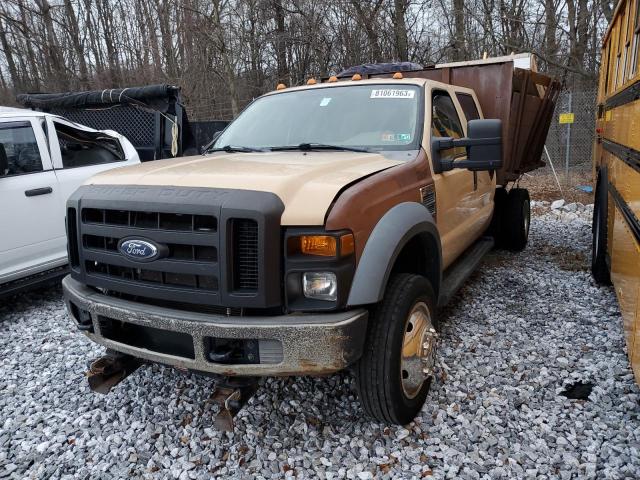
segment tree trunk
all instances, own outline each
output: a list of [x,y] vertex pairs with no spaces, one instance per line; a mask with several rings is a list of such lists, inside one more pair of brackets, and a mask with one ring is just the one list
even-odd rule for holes
[[405,17],[408,6],[409,0],[394,0],[394,14],[393,18],[396,56],[399,61],[408,61],[408,41],[406,23]]
[[0,44],[5,55],[7,62],[9,73],[13,87],[17,91],[21,91],[23,86],[21,79],[18,73],[15,61],[13,56],[12,49],[9,45],[7,37],[5,28],[2,20],[0,18]]
[[458,61],[465,60],[466,55],[465,46],[464,17],[464,0],[453,0],[454,18],[454,31],[453,54],[453,60]]
[[85,56],[84,48],[80,40],[78,21],[73,7],[70,0],[64,0],[65,12],[67,18],[69,22],[69,34],[73,48],[76,54],[78,61],[81,88],[88,89],[88,69]]
[[290,74],[287,61],[287,34],[285,24],[285,15],[283,6],[281,0],[273,0],[272,5],[274,12],[274,18],[276,26],[275,31],[275,43],[277,70],[277,82],[282,83],[289,84],[290,80]]
[[545,54],[548,58],[554,58],[558,50],[556,35],[557,23],[557,14],[554,0],[545,0],[545,46],[544,50]]

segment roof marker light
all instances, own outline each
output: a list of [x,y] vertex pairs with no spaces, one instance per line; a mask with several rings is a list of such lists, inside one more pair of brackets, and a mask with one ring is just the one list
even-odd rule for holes
[[307,85],[314,85],[318,82],[314,79],[316,78],[311,78],[307,81]]
[[282,90],[287,88],[285,84],[283,83],[279,83],[276,88],[276,90]]
[[352,78],[353,81],[358,81],[362,79],[362,76],[358,73],[357,73],[353,75]]
[[328,80],[329,83],[333,83],[338,81],[338,78],[334,75],[335,76],[330,76]]
[[403,74],[400,72],[395,72],[393,76],[393,79],[403,79]]

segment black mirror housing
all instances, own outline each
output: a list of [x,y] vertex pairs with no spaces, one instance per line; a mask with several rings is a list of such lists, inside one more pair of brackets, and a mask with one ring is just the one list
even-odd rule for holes
[[[502,122],[498,119],[481,119],[468,121],[468,136],[460,139],[455,139],[448,137],[440,137],[432,138],[431,145],[432,160],[435,173],[439,173],[457,168],[465,168],[471,171],[490,171],[499,169],[502,165]],[[468,154],[466,160],[442,159],[440,155],[440,150],[465,146]]]

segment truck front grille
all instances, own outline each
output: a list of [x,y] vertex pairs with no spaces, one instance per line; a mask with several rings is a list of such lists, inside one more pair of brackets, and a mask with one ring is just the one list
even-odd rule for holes
[[217,232],[217,220],[214,216],[208,215],[200,215],[176,213],[167,213],[123,210],[88,208],[82,209],[82,221],[86,223],[101,224],[113,226],[128,226],[138,228],[149,228],[172,231],[211,232]]
[[233,277],[234,289],[241,291],[249,291],[258,289],[258,225],[254,220],[244,219],[237,219],[233,221],[233,245],[234,267],[234,275]]
[[213,291],[218,291],[218,281],[216,277],[211,275],[203,275],[176,273],[159,271],[115,265],[96,261],[86,261],[86,270],[88,273],[113,277],[127,281],[131,281],[170,286],[183,287]]
[[[90,185],[81,188],[69,201],[68,214],[76,213],[76,221],[69,221],[69,234],[77,248],[76,265],[72,267],[72,275],[76,280],[99,289],[109,295],[126,295],[142,300],[146,299],[227,309],[238,308],[272,308],[281,305],[280,238],[280,218],[283,208],[278,198],[269,193],[213,189],[197,189],[170,187],[109,186]],[[120,248],[124,241],[149,243],[158,253],[142,258],[132,256]]]
[[[155,298],[174,295],[203,300],[203,295],[211,294],[204,303],[213,303],[219,289],[218,225],[216,216],[184,213],[93,208],[81,208],[81,242],[84,261],[84,270],[90,280],[102,280],[101,286],[113,291],[127,292],[133,289],[144,289],[148,296]],[[118,243],[124,238],[135,238],[152,241],[166,248],[166,253],[158,260],[146,263],[137,262],[129,259],[118,251]]]

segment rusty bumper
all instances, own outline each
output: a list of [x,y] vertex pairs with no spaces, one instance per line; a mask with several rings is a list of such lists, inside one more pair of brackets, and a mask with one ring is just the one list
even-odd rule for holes
[[[228,316],[179,310],[138,303],[104,295],[68,277],[63,280],[64,297],[71,317],[90,339],[110,349],[144,359],[181,368],[230,376],[306,375],[332,373],[341,370],[353,363],[361,356],[366,330],[368,314],[365,308],[336,313],[294,314],[278,316]],[[259,345],[259,363],[230,364],[213,362],[208,358],[206,350],[210,338],[248,340],[257,341]],[[166,341],[162,348],[152,340],[145,344],[145,332],[159,332],[161,337],[181,339],[182,347],[167,350]],[[121,335],[115,336],[104,325],[134,325],[135,339]]]

